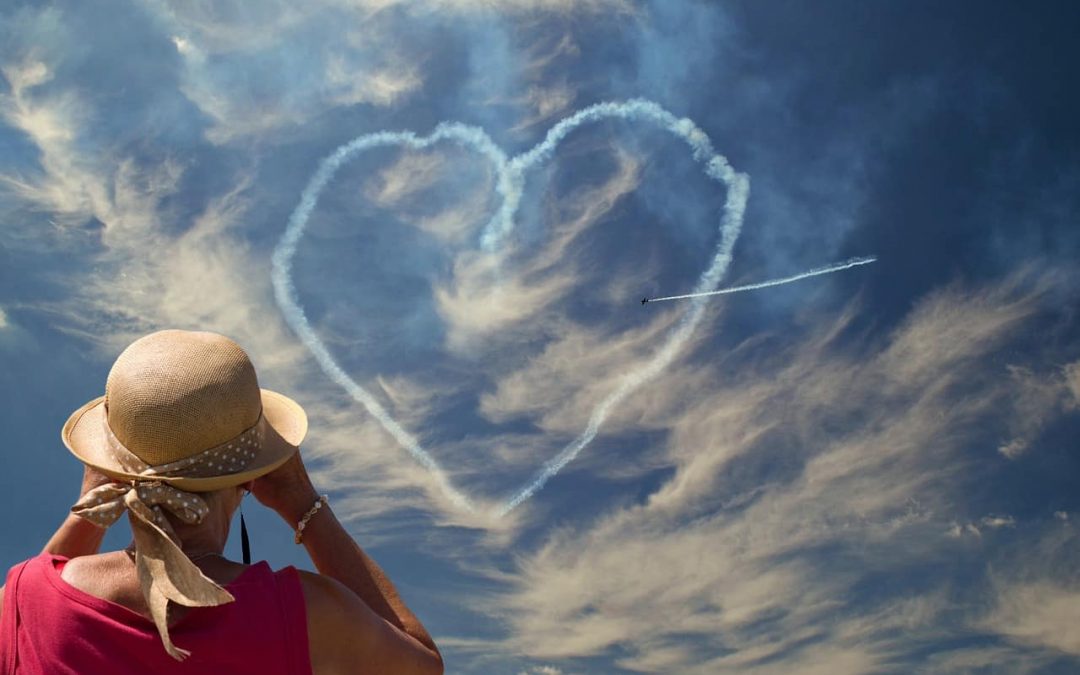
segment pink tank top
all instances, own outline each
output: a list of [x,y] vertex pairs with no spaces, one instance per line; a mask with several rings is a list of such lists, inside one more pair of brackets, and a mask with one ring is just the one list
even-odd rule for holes
[[12,568],[7,577],[3,611],[0,620],[0,672],[4,675],[83,675],[204,674],[311,675],[305,604],[298,573],[293,566],[274,572],[265,561],[251,566],[226,587],[237,600],[224,606],[192,609],[169,631],[175,644],[193,653],[185,662],[177,662],[165,652],[152,621],[120,605],[86,593],[65,582],[59,574],[68,558],[44,553]]

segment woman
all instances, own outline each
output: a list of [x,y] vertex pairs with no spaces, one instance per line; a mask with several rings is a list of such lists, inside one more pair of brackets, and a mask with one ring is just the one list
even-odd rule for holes
[[[399,597],[390,581],[347,533],[312,485],[297,451],[308,426],[301,406],[276,392],[260,389],[253,366],[244,351],[228,338],[210,333],[163,331],[137,340],[120,355],[110,372],[104,397],[88,403],[71,416],[61,433],[66,446],[85,466],[82,496],[40,555],[12,568],[0,596],[0,674],[129,673],[314,673],[442,673],[441,654],[425,629]],[[265,562],[246,566],[223,556],[232,516],[247,491],[276,512],[296,531],[295,541],[306,547],[319,575],[287,567],[274,573]],[[126,512],[135,536],[126,550],[98,554],[106,528]]]

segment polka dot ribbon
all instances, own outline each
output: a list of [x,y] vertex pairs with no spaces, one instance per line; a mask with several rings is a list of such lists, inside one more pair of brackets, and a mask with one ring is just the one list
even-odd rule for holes
[[172,542],[180,543],[170,523],[165,517],[162,508],[166,509],[184,522],[191,524],[199,524],[208,513],[208,506],[201,497],[156,481],[141,482],[133,481],[129,483],[112,483],[100,486],[86,493],[72,509],[73,513],[104,528],[108,528],[118,520],[125,510],[129,510],[157,526]]
[[262,445],[266,430],[265,418],[261,416],[256,424],[234,438],[218,446],[206,450],[195,455],[162,465],[150,466],[124,446],[111,430],[106,420],[103,424],[108,447],[113,457],[124,470],[132,474],[137,474],[151,478],[156,476],[198,478],[226,475],[243,471],[254,459]]
[[255,457],[264,436],[265,422],[261,416],[256,425],[224,444],[176,462],[151,467],[123,446],[105,422],[105,433],[111,453],[124,470],[141,477],[130,481],[106,484],[89,491],[72,508],[73,513],[102,527],[108,528],[127,510],[135,539],[135,561],[141,588],[166,651],[180,662],[191,653],[174,645],[168,633],[167,607],[169,601],[189,607],[214,606],[232,602],[235,597],[202,573],[181,550],[180,541],[164,512],[168,511],[185,523],[199,524],[210,511],[205,501],[197,494],[176,488],[160,480],[164,477],[207,477],[242,472]]

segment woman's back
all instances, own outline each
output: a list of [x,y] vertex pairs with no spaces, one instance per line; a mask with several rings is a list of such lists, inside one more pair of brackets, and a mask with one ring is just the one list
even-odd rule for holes
[[[136,569],[132,562],[133,551],[125,550],[75,558],[60,566],[62,579],[70,585],[86,593],[122,606],[152,622],[152,617],[141,590]],[[220,586],[227,586],[247,571],[248,566],[233,562],[218,554],[196,558],[196,564],[205,575]],[[174,604],[169,613],[169,626],[177,624],[192,608]]]

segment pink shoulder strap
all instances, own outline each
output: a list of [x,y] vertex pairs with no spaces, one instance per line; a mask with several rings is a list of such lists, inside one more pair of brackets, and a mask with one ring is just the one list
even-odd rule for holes
[[23,572],[32,559],[15,566],[8,572],[4,595],[3,611],[0,617],[0,666],[0,672],[7,673],[14,673],[17,660],[17,631],[19,621],[17,599],[19,587],[19,581]]
[[306,604],[298,571],[295,567],[289,566],[274,573],[287,639],[288,657],[291,661],[288,673],[311,674],[311,669],[309,643],[307,631],[307,617]]

